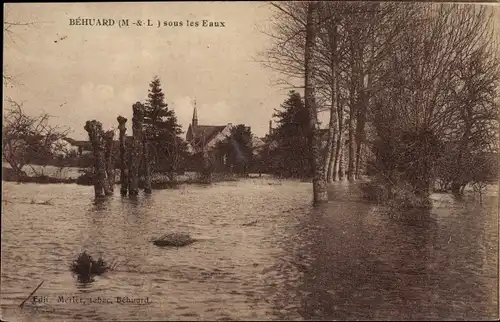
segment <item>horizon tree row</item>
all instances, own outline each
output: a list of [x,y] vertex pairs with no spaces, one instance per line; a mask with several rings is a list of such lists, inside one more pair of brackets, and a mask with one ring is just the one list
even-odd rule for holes
[[[270,32],[272,43],[264,53],[264,65],[282,74],[279,84],[304,88],[305,106],[309,113],[309,143],[315,200],[325,200],[324,184],[339,179],[343,172],[342,161],[345,153],[347,179],[354,182],[361,174],[361,165],[368,152],[375,158],[371,164],[381,184],[385,186],[391,195],[403,185],[409,186],[413,195],[427,198],[434,181],[440,179],[445,188],[457,192],[481,176],[470,168],[483,168],[477,162],[487,162],[480,155],[498,152],[498,110],[499,58],[493,25],[494,7],[482,5],[420,3],[371,3],[306,1],[270,3],[275,9]],[[322,131],[318,127],[318,113],[324,111],[329,113],[326,153],[320,153]]]

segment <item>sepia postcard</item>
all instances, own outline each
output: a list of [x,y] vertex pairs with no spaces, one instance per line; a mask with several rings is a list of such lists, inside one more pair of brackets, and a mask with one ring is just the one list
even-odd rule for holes
[[194,2],[8,3],[4,5],[0,320],[4,321],[351,320],[499,320],[499,206],[500,4],[496,2],[281,1],[271,2]]

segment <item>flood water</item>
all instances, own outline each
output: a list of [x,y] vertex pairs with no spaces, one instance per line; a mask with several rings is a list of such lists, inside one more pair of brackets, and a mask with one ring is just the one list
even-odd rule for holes
[[[498,188],[483,198],[483,205],[471,199],[456,200],[450,195],[433,195],[434,208],[427,212],[409,212],[390,217],[374,205],[360,201],[356,185],[338,183],[330,187],[330,203],[314,211],[310,205],[312,186],[308,183],[282,181],[281,186],[267,177],[205,186],[187,185],[174,190],[157,190],[150,197],[141,195],[135,200],[120,197],[115,189],[115,196],[99,204],[93,202],[93,187],[70,185],[46,185],[3,183],[1,300],[1,315],[5,321],[100,320],[193,320],[358,319],[446,320],[491,319],[498,317]],[[80,284],[69,270],[69,264],[84,250],[110,261],[116,259],[122,262],[115,270],[99,277],[91,284]],[[187,232],[200,241],[183,248],[166,249],[154,246],[149,240],[170,232]],[[59,296],[108,299],[149,297],[150,304],[86,304],[56,303]],[[27,302],[22,309],[18,306],[42,280],[46,281],[35,295],[47,297],[48,303]]]

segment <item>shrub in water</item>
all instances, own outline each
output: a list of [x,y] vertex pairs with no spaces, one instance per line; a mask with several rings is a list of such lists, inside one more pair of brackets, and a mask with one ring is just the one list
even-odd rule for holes
[[70,268],[73,273],[77,275],[79,281],[84,282],[88,282],[92,281],[94,276],[101,275],[110,269],[106,262],[101,258],[95,260],[88,254],[84,250],[84,252],[80,254],[76,260],[72,263]]
[[428,195],[416,193],[415,188],[409,183],[399,177],[395,176],[394,181],[395,183],[381,176],[377,176],[373,180],[361,184],[360,188],[364,198],[368,200],[383,204],[394,210],[414,208],[431,208],[431,203]]
[[389,198],[389,190],[386,188],[388,187],[378,180],[374,180],[372,181],[364,182],[360,184],[360,189],[363,197],[367,200],[377,202],[379,203],[387,201]]
[[386,203],[391,209],[396,210],[416,208],[431,208],[431,203],[429,197],[426,195],[420,195],[415,193],[413,188],[410,184],[406,183],[400,183],[392,190],[392,198]]

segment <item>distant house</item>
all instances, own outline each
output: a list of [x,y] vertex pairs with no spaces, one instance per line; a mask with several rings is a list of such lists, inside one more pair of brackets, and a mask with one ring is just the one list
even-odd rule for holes
[[256,156],[260,154],[262,152],[266,145],[265,141],[265,138],[260,138],[252,134],[252,143],[253,155]]
[[72,144],[65,138],[58,138],[58,136],[54,134],[54,135],[48,137],[43,135],[25,135],[9,136],[9,142],[10,146],[15,147],[19,147],[25,145],[29,145],[36,148],[36,150],[40,153],[40,157],[44,153],[50,154],[55,156],[64,157],[68,155],[73,151],[77,152],[77,148]]
[[76,150],[78,155],[81,156],[92,152],[92,146],[90,142],[89,141],[79,140],[75,140],[71,138],[65,138],[64,140],[68,142],[73,150]]
[[66,157],[74,153],[79,154],[78,147],[77,147],[73,145],[65,138],[61,138],[51,142],[51,144],[50,149],[52,154],[59,157]]

